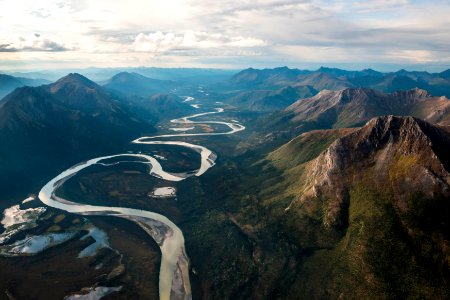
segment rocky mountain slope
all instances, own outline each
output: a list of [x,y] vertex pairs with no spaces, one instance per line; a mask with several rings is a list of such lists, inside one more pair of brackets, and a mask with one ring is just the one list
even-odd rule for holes
[[[301,265],[285,298],[293,298],[306,296],[314,298],[363,298],[369,293],[376,298],[418,297],[423,298],[448,298],[449,284],[446,280],[450,274],[450,253],[449,248],[450,222],[450,135],[447,127],[439,127],[412,117],[385,116],[372,119],[360,129],[317,131],[304,134],[269,155],[267,161],[283,174],[259,193],[262,206],[270,208],[274,220],[282,220],[287,231],[300,249],[312,249],[301,260]],[[315,145],[307,142],[316,139],[324,142]],[[298,157],[290,164],[289,157]]]
[[[399,91],[388,94],[375,90],[359,88],[350,88],[338,91],[325,90],[310,98],[298,100],[283,111],[276,112],[270,115],[260,117],[255,123],[254,135],[248,140],[252,143],[262,143],[286,141],[301,133],[316,129],[322,129],[339,128],[360,126],[373,117],[392,114],[396,115],[415,116],[436,124],[445,125],[450,125],[450,101],[445,97],[433,97],[427,91],[416,89],[405,91]],[[245,148],[245,142],[241,146]]]
[[204,202],[209,212],[196,223],[189,244],[202,245],[200,252],[191,255],[192,263],[201,275],[203,296],[212,298],[255,299],[393,299],[403,298],[444,299],[449,298],[450,258],[450,155],[450,135],[448,126],[437,126],[412,117],[383,116],[374,118],[360,128],[317,130],[303,133],[261,159],[252,152],[224,162],[201,179],[205,195],[212,195]]
[[310,198],[326,198],[332,202],[324,217],[324,224],[331,226],[343,223],[341,214],[348,195],[346,189],[357,183],[358,179],[372,182],[374,187],[380,187],[391,188],[398,200],[396,204],[400,210],[408,210],[408,200],[416,193],[420,193],[429,198],[436,197],[440,194],[445,197],[450,197],[450,156],[447,151],[450,147],[450,136],[448,132],[431,124],[412,117],[400,117],[388,116],[373,118],[362,128],[337,140],[325,151],[305,167],[304,191],[299,201],[303,202]]
[[[351,88],[338,91],[333,91],[325,90],[313,97],[303,100],[299,100],[286,109],[286,113],[292,113],[292,122],[314,122],[325,126],[336,127],[341,127],[352,126],[363,123],[372,117],[385,114],[408,115],[419,115],[425,119],[433,119],[433,123],[439,123],[446,122],[450,106],[450,101],[444,97],[432,97],[426,90],[415,89],[407,91],[400,91],[389,94],[385,94],[379,91],[359,88],[355,89]],[[433,113],[427,114],[430,106],[434,107]]]

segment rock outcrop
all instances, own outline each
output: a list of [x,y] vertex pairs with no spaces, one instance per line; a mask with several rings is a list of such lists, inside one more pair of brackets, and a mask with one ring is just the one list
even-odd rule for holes
[[450,135],[444,130],[414,117],[405,117],[386,116],[373,118],[364,127],[337,140],[325,151],[307,164],[304,176],[305,180],[305,190],[298,201],[303,202],[319,198],[325,199],[327,204],[323,219],[325,226],[339,226],[345,224],[345,209],[348,205],[348,192],[351,187],[362,181],[381,191],[392,191],[395,196],[396,204],[401,211],[407,211],[407,200],[415,193],[420,193],[427,197],[432,198],[439,195],[450,196]]

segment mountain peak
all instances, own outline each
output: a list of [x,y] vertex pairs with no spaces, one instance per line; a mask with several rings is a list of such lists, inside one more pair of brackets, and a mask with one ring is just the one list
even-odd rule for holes
[[110,82],[118,81],[122,81],[138,79],[139,80],[149,80],[151,79],[147,77],[135,72],[130,72],[125,71],[115,74],[110,80]]
[[401,74],[405,74],[409,72],[405,69],[401,69],[396,72],[394,73]]
[[438,123],[447,122],[446,116],[446,112],[449,106],[441,99],[433,97],[425,90],[417,89],[399,91],[392,93],[385,93],[375,90],[364,88],[347,88],[337,91],[325,90],[310,98],[298,100],[287,108],[286,112],[292,116],[292,121],[297,122],[312,122],[321,129],[336,127],[348,127],[357,126],[365,123],[371,118],[375,116],[392,114],[401,115],[414,115],[427,120]]
[[321,197],[329,201],[327,211],[323,221],[326,226],[342,226],[345,222],[345,208],[348,204],[348,191],[355,183],[355,173],[361,181],[368,177],[372,185],[395,190],[399,208],[403,210],[407,209],[406,201],[415,193],[419,192],[428,197],[435,197],[439,191],[445,191],[450,196],[450,187],[449,160],[446,152],[450,147],[450,135],[445,131],[429,123],[413,117],[401,117],[389,115],[373,118],[361,128],[336,140],[321,154],[315,159],[309,162],[306,168],[305,178],[309,178],[309,184],[302,195],[302,203],[312,198]]
[[64,77],[63,77],[56,82],[45,87],[48,92],[56,97],[57,99],[73,108],[80,109],[87,112],[93,113],[97,113],[103,110],[109,110],[117,106],[106,90],[92,81],[80,74],[76,73],[71,73]]
[[406,99],[420,100],[432,97],[432,96],[428,91],[415,87],[417,88],[415,88],[408,90],[400,90],[392,93],[391,95],[399,97]]
[[124,71],[116,74],[108,80],[108,81],[104,86],[105,88],[118,91],[124,94],[131,95],[148,96],[153,94],[168,93],[174,88],[175,82],[167,80],[163,80],[150,78],[136,72],[128,72]]
[[444,71],[440,73],[439,73],[441,77],[446,79],[450,79],[450,69],[448,69]]
[[414,117],[410,116],[401,116],[388,115],[386,116],[381,116],[375,117],[368,121],[365,125],[362,130],[365,134],[362,135],[363,138],[370,140],[377,145],[379,145],[385,142],[393,136],[400,135],[403,133],[408,133],[414,135],[417,139],[408,140],[415,143],[418,142],[417,138],[423,135],[422,128],[428,123]]
[[330,71],[337,70],[339,69],[333,68],[322,66],[316,71],[321,72],[325,72]]
[[282,66],[284,67],[279,67],[272,69],[275,71],[287,71],[292,70],[286,66]]
[[95,88],[99,87],[97,84],[84,76],[78,73],[69,73],[69,74],[61,78],[53,84],[51,85],[52,87],[52,92],[55,92],[64,86],[83,86],[89,88]]

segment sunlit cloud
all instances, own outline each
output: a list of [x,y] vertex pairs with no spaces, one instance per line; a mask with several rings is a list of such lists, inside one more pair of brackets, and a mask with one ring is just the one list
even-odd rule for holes
[[410,0],[363,0],[361,1],[356,1],[353,3],[356,8],[364,10],[368,12],[376,10],[386,10],[394,8],[405,7],[405,6],[410,4]]
[[187,31],[181,34],[173,33],[163,33],[159,31],[158,32],[148,33],[149,34],[139,33],[134,40],[132,49],[139,52],[165,52],[177,50],[205,49],[227,47],[236,47],[241,48],[263,46],[267,44],[263,41],[255,38],[243,37],[240,36],[228,37],[220,33],[212,34],[204,32]]
[[297,66],[307,63],[333,65],[359,61],[361,65],[373,66],[390,64],[449,65],[450,37],[449,25],[450,3],[446,1],[402,0],[243,0],[226,0],[222,1],[204,0],[127,1],[111,0],[45,0],[41,1],[23,0],[2,0],[0,4],[0,58],[3,68],[15,69],[19,64],[22,69],[27,62],[54,67],[82,64],[96,66],[112,65],[147,66],[220,66],[235,67],[284,65]]
[[14,41],[7,43],[0,44],[0,52],[17,52],[22,51],[26,52],[41,51],[55,52],[66,51],[71,50],[63,45],[49,39],[43,37],[38,34],[34,34],[34,35],[28,38],[19,37]]

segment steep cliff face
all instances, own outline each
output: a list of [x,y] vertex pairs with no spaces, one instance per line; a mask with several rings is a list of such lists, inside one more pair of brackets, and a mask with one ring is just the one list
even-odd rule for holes
[[365,180],[375,187],[384,190],[394,191],[397,205],[401,211],[406,211],[408,207],[407,202],[414,194],[420,192],[426,197],[432,198],[439,195],[450,196],[450,166],[449,161],[450,137],[447,132],[428,123],[412,117],[402,117],[386,116],[372,119],[362,128],[337,140],[325,151],[307,165],[304,176],[306,180],[305,191],[300,198],[301,203],[314,198],[325,198],[328,202],[324,217],[324,223],[328,226],[338,226],[345,223],[343,209],[348,206],[348,190],[359,181]]

